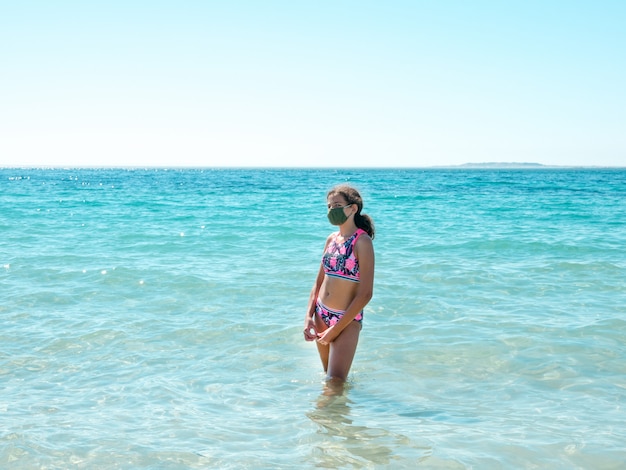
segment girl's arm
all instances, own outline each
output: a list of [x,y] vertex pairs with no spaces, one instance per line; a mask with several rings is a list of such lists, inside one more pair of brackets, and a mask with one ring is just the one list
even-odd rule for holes
[[307,312],[305,316],[305,326],[308,325],[308,322],[311,318],[315,312],[316,301],[325,275],[321,264],[314,284],[311,290],[308,303]]
[[[310,294],[304,321],[304,336],[307,341],[312,341],[317,339],[317,332],[312,318],[315,312],[316,302],[325,276],[321,262],[316,279]],[[327,239],[325,244],[324,251],[325,252],[332,236],[332,233]],[[313,334],[310,332],[313,331]]]

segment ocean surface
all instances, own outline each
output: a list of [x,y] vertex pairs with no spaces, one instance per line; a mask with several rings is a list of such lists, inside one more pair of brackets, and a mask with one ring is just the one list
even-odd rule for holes
[[[2,169],[0,174],[0,469],[252,469],[363,468],[510,469],[617,469],[626,466],[626,169],[271,170],[267,169]],[[314,345],[302,339],[303,316],[326,236],[333,230],[326,218],[326,190],[346,181],[358,187],[377,226],[375,294],[366,310],[363,331],[347,387],[342,394],[329,394]]]

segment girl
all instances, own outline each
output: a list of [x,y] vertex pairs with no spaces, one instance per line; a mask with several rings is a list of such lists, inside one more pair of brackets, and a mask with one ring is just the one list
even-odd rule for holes
[[315,283],[311,292],[304,324],[304,336],[306,341],[316,341],[321,360],[328,381],[343,384],[347,378],[356,350],[363,317],[363,309],[371,299],[373,292],[374,268],[374,253],[372,241],[374,237],[374,224],[370,217],[362,213],[363,201],[357,190],[347,185],[341,185],[330,190],[327,195],[328,217],[331,224],[338,226],[339,230],[327,238],[321,263]]

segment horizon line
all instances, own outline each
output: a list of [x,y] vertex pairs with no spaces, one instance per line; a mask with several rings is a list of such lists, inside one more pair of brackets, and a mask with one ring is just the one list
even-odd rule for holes
[[525,169],[530,170],[553,169],[626,169],[626,165],[557,165],[530,163],[484,162],[486,163],[469,163],[450,165],[406,166],[354,166],[346,167],[340,166],[336,167],[330,166],[264,166],[226,165],[203,166],[197,165],[89,165],[1,165],[0,169],[45,170],[69,170],[74,169],[79,170],[83,169],[106,170],[140,170],[144,169],[179,170],[218,170],[222,169],[239,170],[332,170],[412,170],[443,169],[468,169],[475,170],[486,169]]

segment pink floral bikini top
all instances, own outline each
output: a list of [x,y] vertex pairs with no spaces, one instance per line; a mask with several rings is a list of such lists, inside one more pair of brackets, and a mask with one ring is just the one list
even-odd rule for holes
[[339,245],[336,241],[339,232],[334,234],[322,258],[322,264],[324,272],[327,276],[335,277],[355,282],[360,282],[359,264],[354,252],[354,247],[360,235],[366,233],[363,229],[357,229],[357,231],[349,238]]

